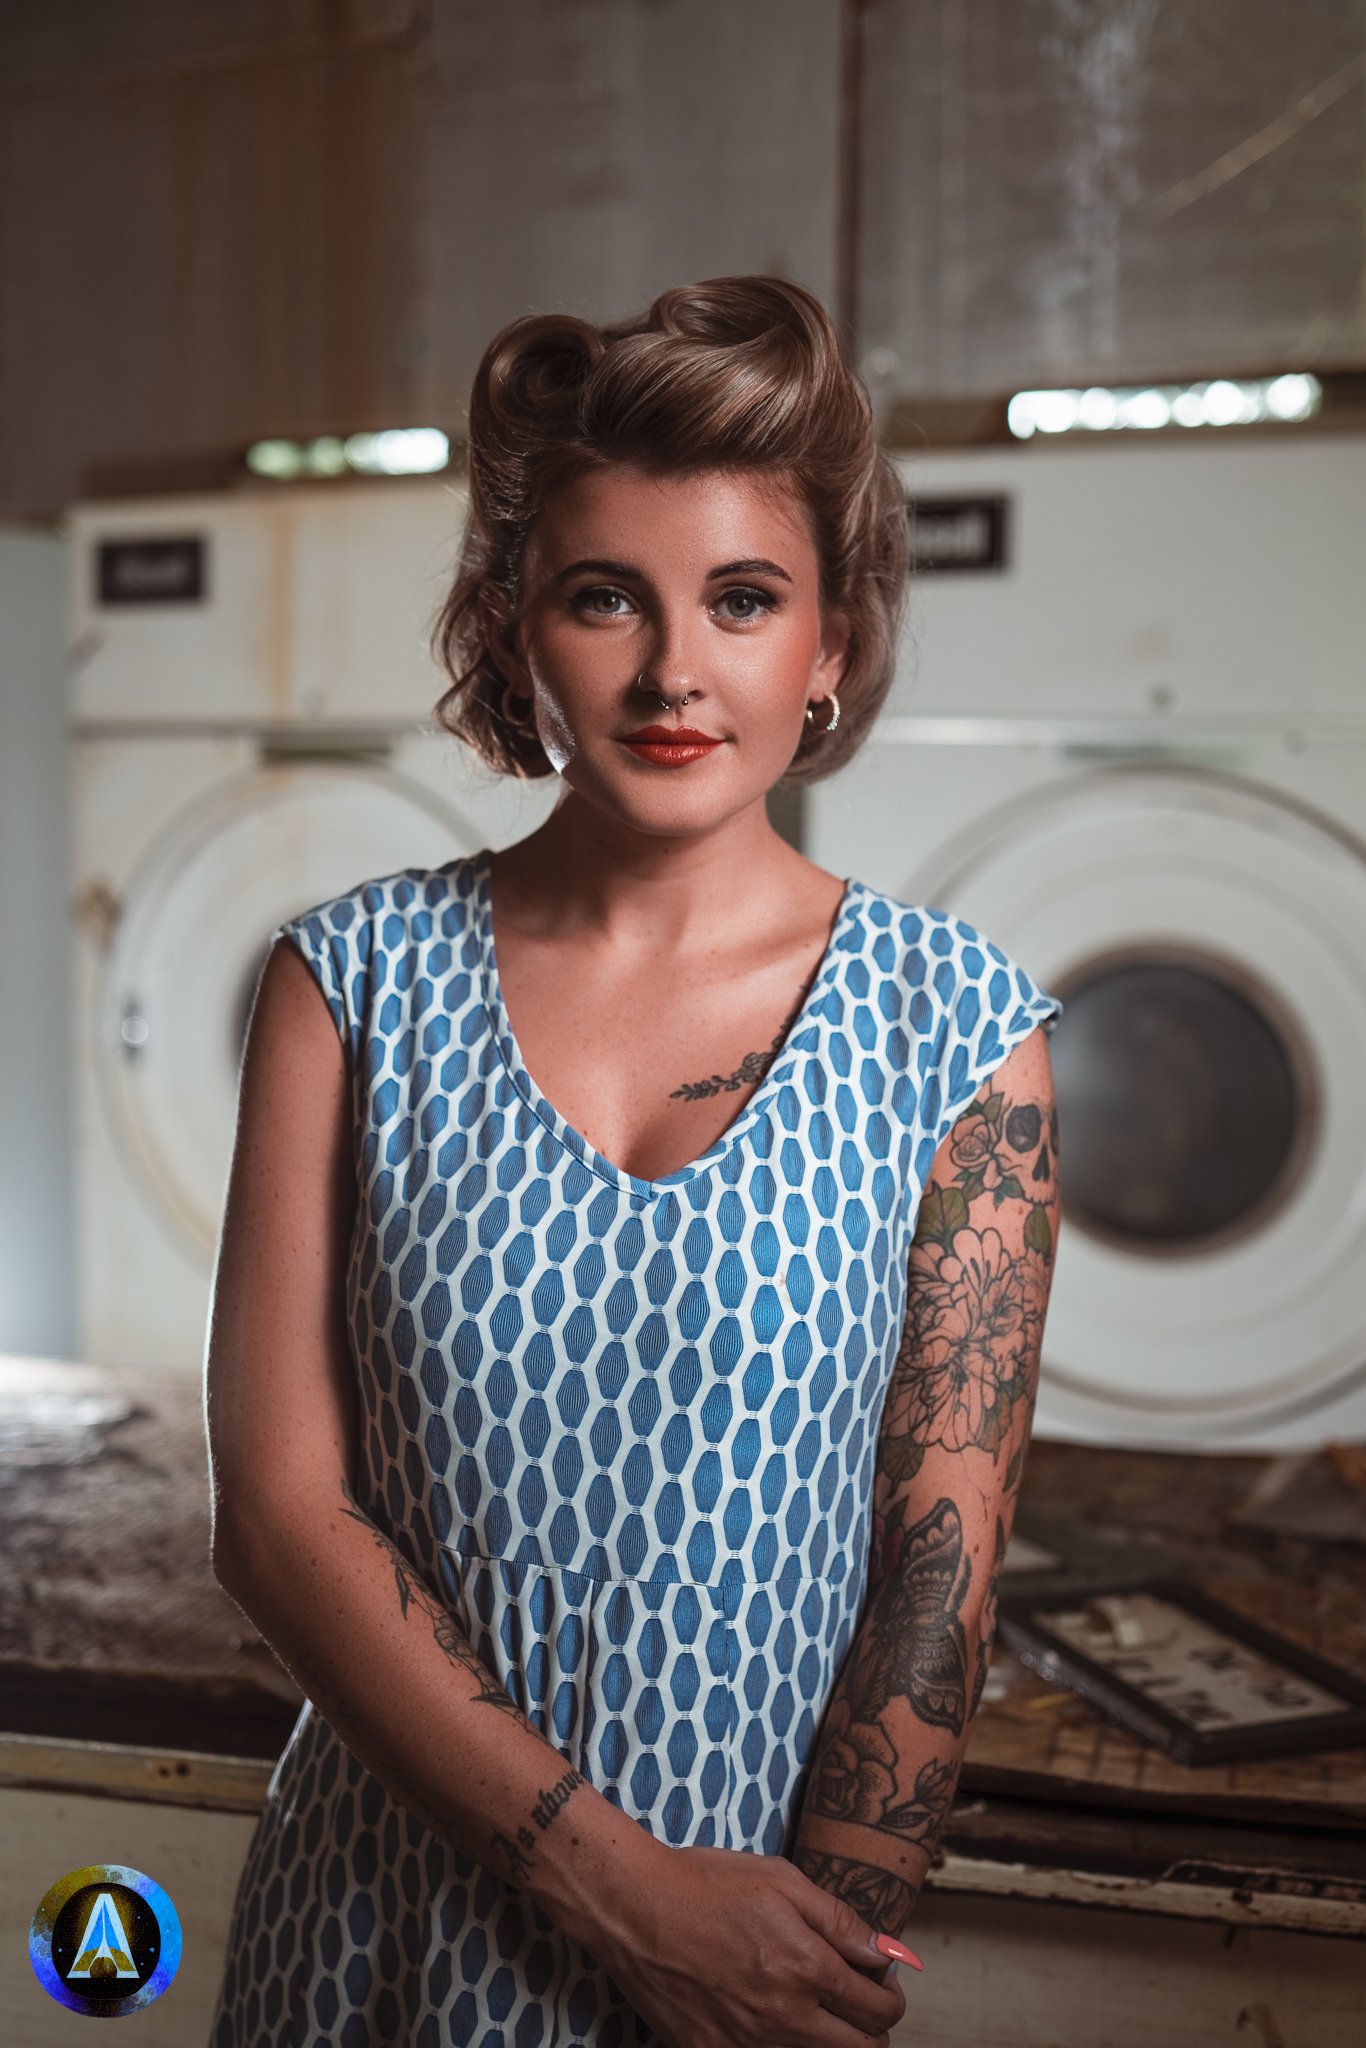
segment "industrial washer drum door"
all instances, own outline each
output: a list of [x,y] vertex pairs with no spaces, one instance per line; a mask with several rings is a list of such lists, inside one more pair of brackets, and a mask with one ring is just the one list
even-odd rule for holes
[[116,1145],[144,1200],[165,1229],[207,1274],[212,1259],[226,1186],[245,1031],[272,929],[288,918],[363,880],[408,866],[436,866],[485,843],[480,828],[432,790],[381,763],[354,760],[265,763],[218,783],[204,800],[187,805],[149,847],[132,880],[105,959],[96,1008],[94,1061],[102,1104]]
[[1009,932],[1012,949],[1066,1006],[1050,1044],[1058,1100],[1063,1221],[1045,1340],[1038,1423],[1040,1433],[1152,1446],[1228,1448],[1316,1438],[1315,1413],[1366,1410],[1350,1393],[1366,1379],[1366,1209],[1366,851],[1320,816],[1258,785],[1202,768],[1121,766],[1051,782],[976,820],[910,878],[904,893],[928,904],[968,899],[983,930]]

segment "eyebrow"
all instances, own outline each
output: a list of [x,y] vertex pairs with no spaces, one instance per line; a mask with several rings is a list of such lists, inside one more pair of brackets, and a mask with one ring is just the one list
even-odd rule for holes
[[[557,573],[556,582],[563,582],[576,574],[588,572],[641,580],[641,572],[630,565],[611,560],[598,558],[584,558]],[[729,575],[741,573],[772,575],[790,583],[794,580],[780,565],[764,558],[746,558],[721,565],[708,572],[707,582]]]

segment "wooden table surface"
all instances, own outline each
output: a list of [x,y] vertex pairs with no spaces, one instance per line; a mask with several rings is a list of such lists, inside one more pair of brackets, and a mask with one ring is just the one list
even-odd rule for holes
[[[0,1725],[13,1730],[273,1758],[287,1735],[301,1697],[272,1654],[213,1578],[208,1557],[207,1463],[198,1380],[0,1357]],[[1181,1572],[1233,1607],[1366,1677],[1366,1573],[1361,1550],[1247,1531],[1228,1519],[1267,1461],[1257,1456],[1217,1457],[1106,1450],[1039,1442],[1030,1451],[1019,1518],[1024,1532],[1085,1555],[1091,1546]],[[1139,1813],[1156,1809],[1219,1821],[1354,1831],[1366,1817],[1366,1747],[1256,1764],[1185,1769],[1045,1683],[1001,1649],[973,1733],[960,1793]]]

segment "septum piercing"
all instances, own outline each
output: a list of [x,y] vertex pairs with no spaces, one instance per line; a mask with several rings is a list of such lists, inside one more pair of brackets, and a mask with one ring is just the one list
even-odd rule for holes
[[[652,693],[657,695],[662,707],[666,710],[670,708],[670,700],[661,692],[656,690]],[[635,687],[640,688],[645,680],[643,670],[636,680]],[[691,693],[685,693],[680,700],[681,705],[687,705]]]
[[[829,716],[827,725],[819,729],[823,734],[834,731],[839,722],[840,710],[838,697],[833,691],[828,701],[833,707],[833,713]],[[671,708],[669,699],[661,692],[656,690],[652,693],[657,695],[664,710]],[[640,688],[644,683],[644,671],[636,678],[635,687]],[[689,701],[690,693],[685,693],[679,701],[684,707]],[[808,705],[806,715],[808,724],[812,723],[812,707]]]

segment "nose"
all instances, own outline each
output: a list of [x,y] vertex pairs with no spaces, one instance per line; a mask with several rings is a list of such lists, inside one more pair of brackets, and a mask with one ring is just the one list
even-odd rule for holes
[[662,603],[655,614],[653,629],[645,643],[636,679],[640,687],[674,702],[701,694],[703,666],[697,638],[703,627],[685,612],[675,612]]

